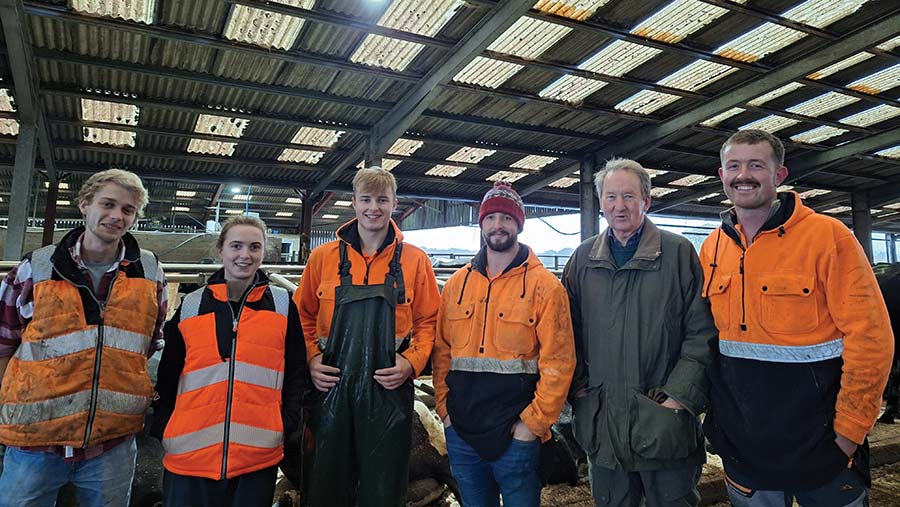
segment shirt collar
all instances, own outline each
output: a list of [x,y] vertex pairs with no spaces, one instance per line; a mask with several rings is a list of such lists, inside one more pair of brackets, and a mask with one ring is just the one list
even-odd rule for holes
[[[86,266],[81,255],[81,249],[84,236],[83,232],[78,238],[75,243],[70,249],[70,253],[73,260],[80,269],[86,269]],[[120,238],[117,252],[117,258],[110,266],[109,271],[114,270],[118,264],[122,262],[125,258],[125,250],[124,241]]]
[[[646,220],[646,218],[642,221],[641,225],[627,241],[625,247],[631,246],[638,243],[640,240]],[[607,232],[610,243],[611,244],[619,245],[618,241],[615,237],[612,227],[608,227]]]

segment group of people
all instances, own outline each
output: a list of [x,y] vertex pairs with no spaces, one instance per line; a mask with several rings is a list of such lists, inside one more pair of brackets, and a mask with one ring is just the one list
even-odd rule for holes
[[[477,214],[484,246],[439,290],[426,252],[407,243],[391,216],[397,205],[397,181],[382,168],[359,169],[352,183],[355,218],[338,229],[336,239],[312,251],[293,297],[261,271],[267,227],[255,217],[237,217],[224,224],[216,245],[223,264],[205,286],[185,296],[168,323],[166,280],[157,260],[127,233],[146,205],[147,194],[137,175],[117,169],[89,177],[77,199],[86,224],[69,232],[60,243],[33,251],[7,275],[0,290],[0,443],[7,445],[0,482],[0,507],[52,506],[62,484],[73,483],[80,506],[128,505],[136,453],[135,436],[152,401],[152,433],[163,440],[164,506],[270,506],[285,436],[301,427],[301,401],[315,393],[307,420],[313,436],[303,495],[306,506],[405,506],[413,412],[413,380],[432,365],[437,412],[444,425],[450,465],[466,507],[540,505],[539,452],[567,400],[572,406],[574,436],[588,457],[592,495],[597,506],[699,505],[698,481],[706,456],[705,440],[722,459],[729,499],[737,507],[867,505],[870,484],[867,436],[878,414],[894,350],[888,315],[864,251],[844,224],[808,209],[797,193],[776,191],[788,175],[781,141],[764,131],[736,132],[722,145],[719,175],[731,205],[697,254],[689,240],[658,228],[648,217],[652,186],[648,172],[635,160],[613,159],[593,179],[608,229],[578,246],[559,280],[518,237],[525,224],[524,202],[511,186],[500,182],[485,194]],[[147,358],[162,346],[165,342],[155,390],[146,374]]]

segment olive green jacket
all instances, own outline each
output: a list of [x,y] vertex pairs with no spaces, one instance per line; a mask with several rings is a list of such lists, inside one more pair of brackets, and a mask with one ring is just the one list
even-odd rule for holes
[[[572,394],[585,389],[588,395],[577,398],[572,395],[575,437],[596,465],[612,469],[619,463],[627,471],[659,470],[705,462],[703,439],[698,417],[706,408],[708,391],[706,369],[713,357],[713,346],[717,333],[708,303],[701,295],[703,274],[695,249],[686,238],[657,228],[650,220],[645,218],[638,248],[631,260],[618,269],[610,251],[607,231],[582,243],[570,259],[563,274],[563,282],[569,294],[577,358]],[[653,388],[660,388],[671,398],[681,403],[687,410],[671,410],[645,396]]]

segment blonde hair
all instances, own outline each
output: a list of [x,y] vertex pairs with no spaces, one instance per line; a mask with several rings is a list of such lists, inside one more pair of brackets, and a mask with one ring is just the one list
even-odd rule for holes
[[263,236],[263,244],[265,249],[267,225],[260,219],[252,216],[241,215],[233,217],[227,220],[223,225],[219,235],[216,241],[216,251],[221,253],[226,236],[230,229],[236,226],[243,225],[255,227],[261,231]]
[[602,197],[603,185],[606,176],[613,172],[622,171],[636,175],[639,179],[643,199],[650,196],[651,186],[651,179],[649,174],[641,164],[631,159],[619,158],[613,158],[608,161],[603,169],[595,174],[594,178],[594,182],[598,195]]
[[397,198],[397,184],[394,175],[378,166],[374,166],[358,170],[353,179],[352,186],[354,195],[359,191],[364,189],[368,191],[379,192],[390,189],[394,198]]
[[129,171],[118,169],[109,169],[94,174],[87,179],[80,189],[78,195],[78,203],[84,202],[91,203],[95,195],[102,187],[108,183],[114,183],[124,188],[133,194],[137,202],[136,216],[142,216],[149,199],[148,193],[141,180],[136,174]]

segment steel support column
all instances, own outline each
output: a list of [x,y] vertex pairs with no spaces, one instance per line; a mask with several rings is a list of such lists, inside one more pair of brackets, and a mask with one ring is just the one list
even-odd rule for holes
[[873,261],[872,232],[872,219],[870,211],[868,192],[862,191],[854,191],[851,195],[852,218],[854,234],[862,246],[870,263]]
[[595,166],[595,159],[592,155],[584,158],[580,162],[580,181],[579,185],[580,195],[580,209],[581,239],[585,240],[599,233],[599,202],[596,196],[593,182],[593,178]]
[[56,178],[49,178],[47,190],[44,217],[42,239],[41,245],[46,246],[52,244],[55,227],[55,222],[57,207],[57,200],[60,181]]
[[307,197],[303,199],[301,217],[300,237],[299,264],[305,264],[311,251],[311,229],[314,212],[314,201],[308,193]]
[[24,245],[30,196],[33,179],[37,142],[37,127],[33,124],[21,124],[16,148],[15,163],[9,205],[9,213],[3,259],[9,261],[19,261],[24,253]]

